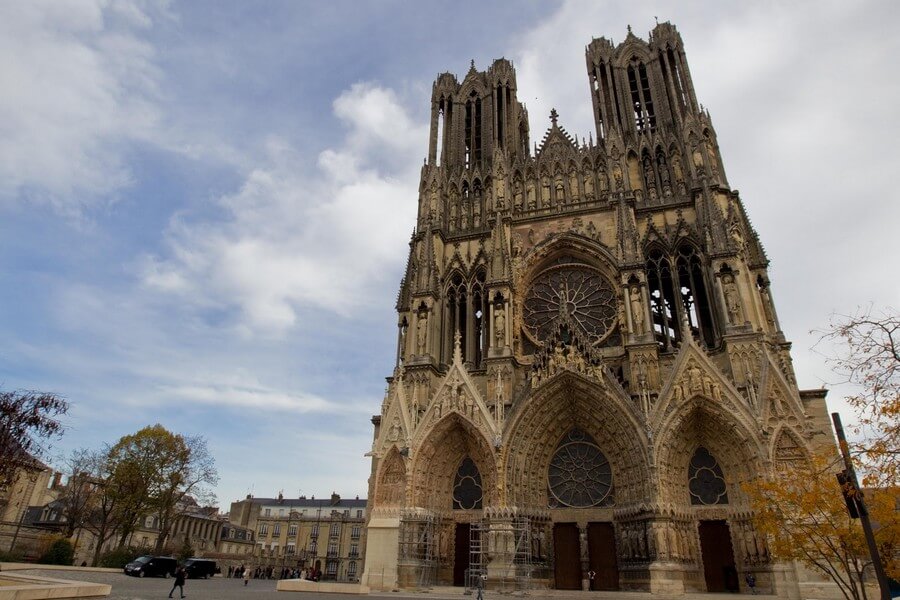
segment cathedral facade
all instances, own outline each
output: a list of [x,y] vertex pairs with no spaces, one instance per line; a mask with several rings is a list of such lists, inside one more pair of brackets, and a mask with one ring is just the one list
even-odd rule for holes
[[595,38],[586,48],[586,68],[596,130],[587,141],[570,136],[553,110],[549,128],[532,150],[526,108],[518,101],[515,67],[503,58],[481,72],[473,64],[462,80],[447,72],[434,81],[428,156],[421,174],[417,224],[397,301],[398,335],[396,366],[374,425],[366,563],[362,582],[374,589],[470,584],[485,575],[489,587],[646,590],[655,592],[746,591],[745,576],[752,573],[760,590],[795,597],[797,577],[792,567],[773,560],[755,527],[743,483],[832,443],[822,391],[799,391],[769,285],[767,257],[737,192],[730,188],[709,114],[697,102],[681,38],[674,25],[657,24],[646,42],[630,32],[621,44]]

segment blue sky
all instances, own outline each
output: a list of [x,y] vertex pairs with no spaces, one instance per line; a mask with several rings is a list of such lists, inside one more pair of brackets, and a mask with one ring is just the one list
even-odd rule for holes
[[900,43],[892,28],[899,11],[891,1],[842,2],[682,3],[573,1],[541,2],[159,2],[135,0],[36,1],[0,4],[0,289],[0,386],[55,391],[72,401],[67,433],[53,451],[99,446],[152,422],[207,438],[220,470],[219,502],[224,506],[246,494],[365,494],[372,415],[378,412],[395,351],[394,302],[414,221],[419,168],[426,153],[430,86],[439,71],[464,74],[472,58],[480,69],[502,55],[515,61],[520,97],[528,106],[533,139],[541,139],[551,106],[559,109],[561,124],[581,138],[593,131],[582,49],[595,36],[623,40],[628,23],[644,38],[656,18],[675,22],[683,36],[698,98],[712,113],[730,182],[740,191],[772,260],[773,294],[793,350],[801,387],[817,387],[834,378],[810,347],[832,311],[847,312],[867,303],[897,306],[895,229],[900,213],[896,185]]

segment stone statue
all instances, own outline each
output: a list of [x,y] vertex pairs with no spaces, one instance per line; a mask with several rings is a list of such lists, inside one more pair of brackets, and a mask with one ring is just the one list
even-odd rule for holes
[[529,180],[526,186],[527,198],[527,206],[528,210],[532,210],[536,208],[536,194],[535,185],[533,181]]
[[694,167],[698,174],[704,174],[704,167],[702,155],[698,147],[694,147],[692,154],[692,158]]
[[515,182],[514,191],[514,209],[518,211],[522,209],[523,203],[523,193],[521,181],[517,179]]
[[566,199],[565,190],[562,176],[558,174],[555,179],[555,190],[556,200],[558,204],[566,204]]
[[574,168],[569,171],[569,178],[570,196],[574,202],[574,200],[578,200],[580,196],[578,179],[577,174]]
[[402,433],[402,429],[400,425],[399,417],[394,417],[393,421],[388,433],[388,441],[393,442],[397,442],[400,438]]
[[608,191],[608,177],[605,171],[600,171],[598,175],[599,187],[601,195],[605,195]]
[[505,183],[503,180],[499,180],[497,185],[496,198],[496,206],[497,210],[505,210]]
[[696,363],[691,363],[688,369],[688,376],[689,386],[692,393],[699,394],[703,393],[703,383],[702,372]]
[[727,274],[722,277],[723,293],[729,320],[732,325],[738,325],[742,324],[741,305],[739,295],[735,281],[731,274]]
[[593,175],[590,171],[586,171],[583,179],[585,195],[585,199],[593,199],[594,195],[594,186]]
[[550,205],[551,201],[551,188],[549,179],[547,176],[543,176],[541,180],[542,187],[541,190],[541,195],[542,207],[546,207]]
[[496,347],[501,348],[506,347],[505,316],[505,310],[501,307],[495,308],[494,327],[494,332],[496,343]]
[[419,355],[423,355],[426,351],[427,329],[427,322],[428,320],[427,313],[422,313],[419,317],[417,324],[417,350]]
[[449,214],[450,222],[449,226],[451,231],[452,231],[458,228],[458,210],[456,202],[451,201]]
[[632,286],[630,294],[630,304],[632,316],[633,333],[636,335],[642,335],[644,332],[644,307],[639,286]]
[[623,190],[623,175],[621,167],[618,163],[615,163],[613,169],[613,174],[615,182],[616,190]]

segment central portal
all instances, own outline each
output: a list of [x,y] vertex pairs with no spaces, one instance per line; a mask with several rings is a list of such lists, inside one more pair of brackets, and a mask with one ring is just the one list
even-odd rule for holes
[[580,545],[578,526],[574,523],[559,523],[554,526],[554,569],[556,589],[580,590],[582,577]]
[[465,576],[469,567],[470,551],[470,539],[471,527],[469,523],[457,523],[455,530],[455,546],[453,576],[453,586],[462,586],[466,585]]
[[708,592],[739,592],[739,585],[728,523],[723,520],[699,521],[699,533],[705,580]]

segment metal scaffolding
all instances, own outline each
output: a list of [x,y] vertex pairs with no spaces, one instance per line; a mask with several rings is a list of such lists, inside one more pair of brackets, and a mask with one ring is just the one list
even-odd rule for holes
[[429,511],[411,509],[403,511],[401,515],[399,535],[399,557],[402,565],[415,570],[415,577],[418,587],[422,588],[431,586],[435,584],[438,565],[438,520],[434,514]]
[[[505,566],[506,573],[495,572],[492,577],[499,576],[500,584],[504,591],[522,591],[530,589],[533,568],[532,521],[529,516],[518,516],[511,521],[511,531],[507,530],[503,533],[495,531],[496,536],[504,536],[493,541],[496,546],[492,553],[492,564]],[[487,575],[487,554],[489,537],[492,533],[490,523],[485,520],[473,522],[470,527],[469,567],[466,578],[466,588],[473,589],[477,587],[477,578]]]

